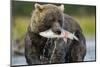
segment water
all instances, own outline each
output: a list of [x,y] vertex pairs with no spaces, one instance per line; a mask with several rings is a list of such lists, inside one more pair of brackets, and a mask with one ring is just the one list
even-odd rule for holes
[[[87,45],[87,53],[85,57],[84,61],[92,61],[96,60],[95,57],[95,40],[93,39],[89,39],[89,41],[88,39],[86,43]],[[24,56],[13,56],[12,59],[12,65],[27,65],[26,61]]]
[[26,60],[24,56],[16,56],[12,57],[12,65],[27,65]]
[[95,52],[96,48],[95,49],[96,43],[95,45],[95,40],[91,39],[92,40],[89,40],[86,42],[87,46],[87,53],[85,57],[84,61],[92,61],[96,60],[95,56]]

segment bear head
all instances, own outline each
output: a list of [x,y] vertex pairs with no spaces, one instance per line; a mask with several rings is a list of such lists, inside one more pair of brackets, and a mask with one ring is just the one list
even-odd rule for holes
[[52,29],[53,32],[59,34],[61,33],[61,29],[63,25],[64,18],[63,13],[64,9],[64,5],[57,6],[52,4],[48,4],[42,5],[36,3],[34,6],[35,8],[33,11],[31,19],[31,24],[30,25],[31,29],[34,33],[38,33],[49,29]]

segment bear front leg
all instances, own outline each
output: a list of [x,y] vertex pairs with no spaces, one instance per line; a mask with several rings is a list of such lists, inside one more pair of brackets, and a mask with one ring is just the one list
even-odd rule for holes
[[37,53],[38,53],[35,47],[32,43],[31,39],[30,39],[29,35],[26,35],[25,40],[25,55],[26,61],[28,64],[29,65],[36,64],[40,64],[39,58]]
[[67,57],[69,57],[68,60],[70,62],[77,62],[84,61],[84,58],[86,54],[86,43],[84,35],[83,36],[82,32],[78,31],[74,34],[79,38],[79,41],[73,40],[71,44],[70,43],[69,53]]

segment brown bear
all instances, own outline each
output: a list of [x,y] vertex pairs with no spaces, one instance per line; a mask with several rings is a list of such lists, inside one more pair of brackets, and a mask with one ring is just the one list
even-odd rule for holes
[[[28,28],[25,39],[25,57],[28,64],[28,65],[39,64],[43,64],[58,63],[62,63],[79,62],[84,61],[84,58],[86,54],[86,43],[85,38],[83,34],[82,30],[76,20],[74,19],[70,16],[64,13],[64,5],[57,6],[52,4],[47,4],[41,5],[36,3],[35,5],[35,9],[33,11],[31,19],[31,22]],[[45,31],[49,29],[51,29],[55,34],[60,35],[62,31],[60,30],[63,29],[72,33],[74,33],[74,34],[78,39],[78,41],[74,39],[67,39],[67,43],[61,38],[47,38],[39,35],[39,33]],[[55,46],[55,42],[56,44],[56,49]],[[54,49],[55,47],[55,51]]]

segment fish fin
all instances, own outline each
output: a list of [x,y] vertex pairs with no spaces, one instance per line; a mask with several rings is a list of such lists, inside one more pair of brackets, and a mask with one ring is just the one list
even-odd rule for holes
[[78,41],[79,41],[78,37],[75,36],[73,32],[73,38]]

